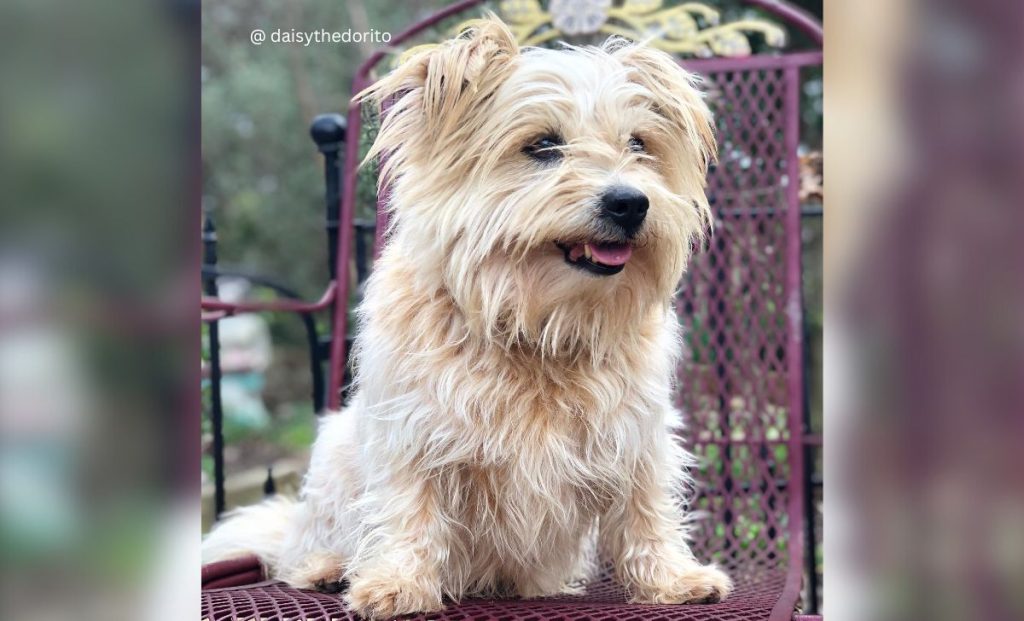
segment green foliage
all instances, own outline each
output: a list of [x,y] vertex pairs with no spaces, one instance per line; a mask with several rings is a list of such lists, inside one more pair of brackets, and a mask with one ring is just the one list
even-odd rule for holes
[[[323,229],[323,162],[307,132],[311,120],[320,113],[347,112],[352,77],[359,64],[376,46],[351,43],[315,43],[308,46],[267,42],[256,47],[248,36],[253,29],[363,31],[368,28],[396,33],[416,19],[419,12],[442,6],[444,2],[339,2],[335,0],[305,0],[301,2],[276,2],[269,0],[220,0],[203,4],[202,65],[203,205],[212,209],[218,229],[222,262],[275,276],[309,297],[318,295],[326,283],[326,248]],[[372,184],[369,191],[361,191],[362,213],[372,213]],[[284,335],[295,339],[295,330],[284,328]],[[272,318],[275,325],[288,318]]]
[[283,408],[282,415],[275,419],[271,427],[265,435],[270,442],[287,450],[298,452],[306,450],[310,447],[315,436],[317,418],[309,405],[293,405]]

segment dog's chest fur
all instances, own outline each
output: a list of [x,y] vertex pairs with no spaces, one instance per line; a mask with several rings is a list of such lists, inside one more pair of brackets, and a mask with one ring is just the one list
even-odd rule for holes
[[[534,400],[523,390],[519,406],[504,417],[498,410],[481,413],[481,419],[487,421],[462,437],[473,450],[472,456],[464,454],[457,463],[443,470],[449,497],[459,498],[450,508],[469,536],[463,539],[473,591],[488,591],[510,585],[518,592],[549,592],[570,579],[578,560],[571,552],[579,550],[584,538],[590,533],[597,517],[621,498],[631,467],[620,434],[602,435],[588,424],[582,413],[555,407],[547,400]],[[538,567],[545,568],[548,577],[543,585],[533,584]]]
[[[463,555],[477,588],[488,589],[510,580],[523,592],[523,577],[537,574],[537,567],[550,569],[544,591],[568,577],[578,561],[569,550],[578,550],[599,516],[617,502],[622,502],[638,464],[658,433],[664,433],[665,381],[651,382],[650,377],[667,377],[668,366],[658,342],[661,326],[656,320],[637,327],[628,345],[596,361],[585,353],[559,358],[522,348],[497,346],[469,333],[451,305],[433,295],[416,295],[415,288],[388,286],[368,294],[366,345],[359,358],[363,374],[374,379],[359,388],[368,405],[397,403],[402,416],[376,428],[390,455],[417,453],[414,463],[424,479],[436,482],[445,512],[458,527],[463,548],[451,553]],[[382,281],[396,276],[385,272],[377,275]]]
[[[565,579],[577,560],[566,550],[577,550],[598,516],[620,500],[654,424],[655,413],[629,375],[583,363],[576,365],[493,352],[493,360],[474,352],[471,358],[476,369],[458,395],[434,395],[445,410],[442,415],[457,441],[450,446],[452,460],[441,476],[450,483],[446,496],[458,498],[456,519],[471,533],[467,544],[474,575],[484,578],[484,585],[527,574],[531,568],[546,567]],[[457,369],[469,361],[459,360],[451,362]]]

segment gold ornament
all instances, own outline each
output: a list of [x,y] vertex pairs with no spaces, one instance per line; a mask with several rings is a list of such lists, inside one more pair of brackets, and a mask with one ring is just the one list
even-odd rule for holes
[[676,54],[702,57],[719,56],[734,57],[750,55],[749,34],[760,33],[770,47],[781,48],[786,44],[786,33],[780,26],[762,19],[745,19],[723,24],[718,10],[702,2],[685,2],[666,8],[663,0],[624,0],[613,4],[612,0],[549,0],[546,11],[539,0],[503,0],[498,5],[499,14],[509,25],[522,46],[539,45],[549,41],[597,34],[621,36],[634,41],[644,41],[650,45]]

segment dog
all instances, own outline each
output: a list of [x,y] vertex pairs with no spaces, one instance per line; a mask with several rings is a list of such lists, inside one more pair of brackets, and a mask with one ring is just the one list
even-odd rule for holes
[[370,619],[441,610],[447,601],[474,595],[534,597],[577,592],[602,560],[609,563],[634,602],[669,604],[718,602],[732,589],[729,577],[713,565],[701,565],[688,547],[684,504],[689,456],[679,443],[671,383],[683,345],[671,301],[694,245],[709,231],[712,219],[704,191],[708,166],[717,158],[713,119],[694,79],[666,53],[615,38],[600,47],[520,48],[505,24],[492,16],[475,22],[460,37],[415,53],[359,97],[389,105],[368,158],[381,157],[381,186],[390,188],[389,238],[366,286],[353,358],[354,388],[346,410],[324,415],[299,500],[273,500],[235,512],[204,540],[204,562],[256,553],[274,577],[298,587],[345,592],[348,609]]

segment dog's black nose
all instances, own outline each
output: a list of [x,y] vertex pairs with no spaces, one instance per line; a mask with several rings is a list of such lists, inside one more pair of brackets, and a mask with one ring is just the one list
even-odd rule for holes
[[646,195],[637,189],[629,186],[621,185],[616,185],[605,191],[601,198],[601,216],[620,226],[626,234],[631,236],[637,232],[645,219],[649,206],[649,201]]

